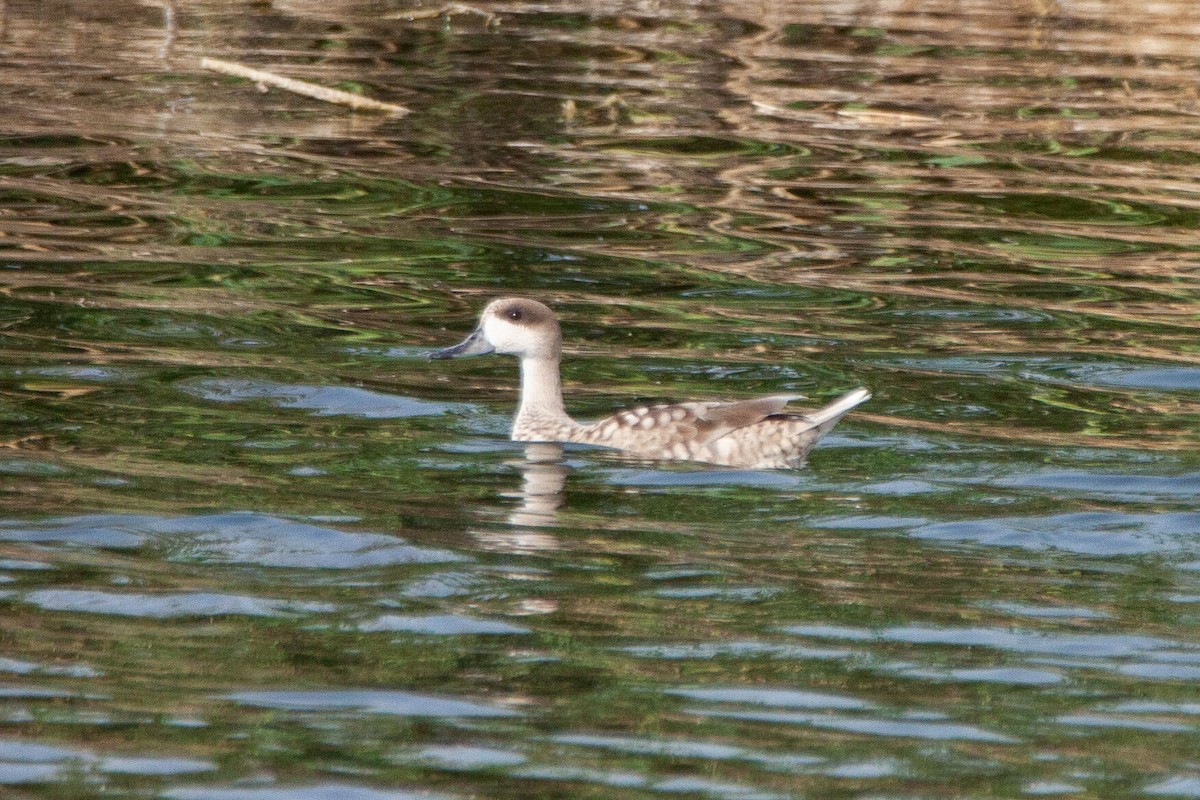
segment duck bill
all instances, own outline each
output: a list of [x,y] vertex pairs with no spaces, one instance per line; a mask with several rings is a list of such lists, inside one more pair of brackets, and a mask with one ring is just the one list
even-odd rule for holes
[[493,346],[487,342],[481,329],[477,329],[462,342],[453,346],[431,352],[427,358],[434,360],[447,359],[490,354],[494,352]]

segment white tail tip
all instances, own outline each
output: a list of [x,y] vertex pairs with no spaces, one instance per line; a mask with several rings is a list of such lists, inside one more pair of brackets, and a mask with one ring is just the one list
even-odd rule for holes
[[807,413],[806,416],[819,426],[831,421],[835,421],[857,406],[871,398],[871,392],[865,388],[861,387],[850,392],[821,409]]

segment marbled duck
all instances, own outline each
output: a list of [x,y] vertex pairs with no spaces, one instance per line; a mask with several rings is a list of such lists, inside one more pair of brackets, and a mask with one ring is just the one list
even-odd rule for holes
[[522,298],[495,299],[483,310],[478,327],[460,344],[430,353],[431,360],[496,353],[520,357],[521,384],[520,403],[510,436],[514,441],[586,443],[614,448],[644,458],[688,460],[741,468],[769,469],[801,466],[812,445],[854,407],[871,398],[868,389],[856,388],[823,408],[803,413],[784,412],[785,406],[802,395],[775,395],[727,403],[706,401],[646,406],[622,411],[590,424],[575,421],[565,411],[560,381],[561,331],[553,311],[541,302]]

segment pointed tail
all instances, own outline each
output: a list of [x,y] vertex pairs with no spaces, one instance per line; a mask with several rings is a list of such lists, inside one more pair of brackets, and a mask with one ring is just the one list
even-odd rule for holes
[[865,388],[861,387],[850,392],[821,409],[806,413],[805,417],[812,421],[815,428],[823,434],[833,427],[842,417],[855,407],[871,398],[871,392]]

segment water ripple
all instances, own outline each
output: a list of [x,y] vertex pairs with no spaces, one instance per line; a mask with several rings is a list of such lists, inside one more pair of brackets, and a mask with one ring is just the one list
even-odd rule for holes
[[337,609],[332,603],[283,600],[238,595],[203,592],[172,594],[119,593],[92,590],[46,589],[25,594],[22,600],[46,610],[165,619],[172,618],[198,618],[233,615],[270,617],[288,614],[329,612]]
[[756,722],[802,725],[873,736],[1007,744],[1016,744],[1018,739],[964,723],[858,718],[791,712],[735,711],[704,709],[684,709],[689,713],[705,716]]
[[798,636],[933,645],[968,647],[983,647],[1018,653],[1098,658],[1124,658],[1142,656],[1178,648],[1200,649],[1186,644],[1159,637],[1134,634],[1060,632],[979,627],[940,627],[919,625],[899,626],[875,630],[818,625],[794,625],[781,627],[782,631]]
[[356,387],[285,384],[253,379],[214,378],[176,384],[183,391],[212,402],[229,403],[267,400],[280,407],[311,411],[315,416],[332,416],[343,415],[373,419],[389,419],[438,415],[454,411],[470,410],[470,406],[460,403],[443,403],[387,394]]
[[375,566],[456,562],[470,559],[452,551],[415,547],[396,537],[384,534],[351,532],[253,512],[234,512],[186,517],[168,517],[148,515],[99,514],[52,518],[31,522],[0,521],[0,541],[55,543],[113,549],[131,549],[153,544],[165,549],[173,559],[214,563],[251,564],[267,567],[314,569],[353,569]]
[[394,715],[414,717],[513,717],[517,713],[505,708],[452,698],[394,690],[345,689],[325,690],[312,690],[248,691],[229,694],[226,698],[243,705],[300,712],[335,711]]
[[858,710],[876,708],[875,704],[855,698],[823,693],[786,689],[726,687],[707,688],[686,688],[665,690],[666,694],[713,702],[732,702],[773,707],[809,709],[853,709]]
[[529,629],[501,621],[475,618],[452,614],[412,615],[385,614],[357,624],[356,629],[363,632],[400,632],[429,635],[446,636],[477,635],[520,635],[530,633]]
[[912,534],[918,538],[942,541],[969,541],[989,546],[1014,547],[1039,551],[1051,549],[1096,556],[1113,556],[1195,552],[1200,546],[1192,533],[1200,526],[1200,511],[1145,514],[1110,512],[1076,512],[1043,517],[1015,517],[932,524],[915,529]]
[[169,788],[160,795],[171,800],[438,800],[449,796],[423,791],[408,791],[393,789],[377,789],[349,784],[327,783],[312,785],[293,785],[277,787],[233,787],[227,788],[203,786]]

